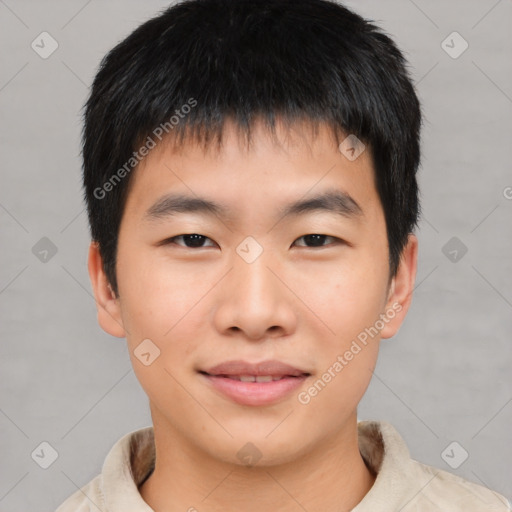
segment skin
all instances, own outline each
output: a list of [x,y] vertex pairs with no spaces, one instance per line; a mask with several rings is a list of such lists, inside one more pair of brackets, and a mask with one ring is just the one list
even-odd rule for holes
[[[364,151],[355,161],[348,160],[322,124],[316,138],[298,124],[290,131],[278,124],[279,142],[273,141],[262,125],[257,123],[251,149],[242,144],[232,123],[226,125],[222,150],[203,150],[190,140],[178,150],[164,144],[153,149],[135,172],[119,232],[117,271],[119,297],[112,294],[95,241],[91,243],[88,264],[101,327],[112,336],[126,337],[135,374],[149,398],[155,436],[156,470],[140,489],[142,497],[156,512],[196,509],[201,512],[226,510],[226,505],[241,511],[348,511],[361,501],[375,481],[358,451],[356,408],[369,384],[377,358],[380,339],[396,334],[409,308],[416,273],[417,238],[410,234],[397,274],[390,279],[385,218],[376,189],[370,150]],[[312,373],[300,389],[274,404],[262,406],[239,405],[211,388],[196,372],[232,358],[255,362],[274,358]],[[364,215],[349,218],[317,211],[293,218],[278,219],[277,208],[330,188],[346,191],[360,206]],[[168,191],[203,197],[229,205],[233,218],[183,213],[151,223],[144,220],[145,211]],[[396,305],[395,313],[380,332],[306,405],[297,400],[298,393],[307,389],[347,350],[359,334]],[[149,366],[140,363],[133,350],[147,337],[160,349],[160,356]],[[250,265],[236,253],[236,247],[248,236],[252,236],[264,250]],[[236,453],[249,441],[261,451],[261,459],[252,467],[245,466]],[[161,246],[163,240],[194,232],[205,236],[204,247],[188,247],[183,237]],[[330,235],[315,245],[301,237],[311,234]]]

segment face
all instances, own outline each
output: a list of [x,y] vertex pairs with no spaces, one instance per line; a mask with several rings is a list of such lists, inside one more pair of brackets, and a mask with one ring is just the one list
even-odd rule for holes
[[189,448],[238,465],[243,459],[239,451],[249,441],[257,447],[262,463],[274,464],[292,460],[345,431],[348,424],[355,422],[357,405],[368,385],[376,362],[380,337],[391,337],[398,329],[408,307],[415,273],[416,239],[411,236],[398,273],[390,282],[386,228],[383,210],[376,191],[370,151],[366,150],[353,162],[342,154],[324,126],[314,139],[298,127],[289,133],[279,128],[280,143],[274,142],[260,124],[254,132],[254,145],[249,149],[240,143],[234,126],[227,124],[222,149],[205,151],[189,142],[178,151],[167,145],[154,148],[135,172],[119,232],[117,270],[119,297],[110,295],[97,248],[92,243],[88,264],[97,300],[100,325],[113,336],[126,337],[134,371],[149,398],[154,424]]

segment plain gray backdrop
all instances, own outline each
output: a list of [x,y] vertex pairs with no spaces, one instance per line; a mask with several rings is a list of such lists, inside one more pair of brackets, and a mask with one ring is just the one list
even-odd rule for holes
[[[3,49],[0,68],[1,154],[0,218],[2,246],[0,277],[1,332],[0,461],[0,511],[7,512],[54,510],[63,500],[98,474],[109,449],[122,435],[151,423],[147,399],[134,376],[124,340],[109,336],[99,328],[86,265],[89,234],[82,196],[80,147],[81,109],[102,56],[135,28],[169,4],[163,1],[56,1],[0,0],[0,28]],[[423,158],[419,174],[423,214],[418,234],[420,246],[417,282],[412,305],[404,325],[392,340],[384,340],[374,377],[359,410],[359,418],[391,421],[408,443],[412,457],[512,496],[512,384],[510,375],[512,338],[512,6],[511,0],[352,0],[345,4],[378,24],[396,40],[408,59],[425,115],[422,144]],[[52,448],[59,456],[46,470],[41,452],[51,462]]]

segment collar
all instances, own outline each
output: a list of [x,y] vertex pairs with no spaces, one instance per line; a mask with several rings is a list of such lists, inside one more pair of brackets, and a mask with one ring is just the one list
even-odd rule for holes
[[[511,510],[505,507],[505,499],[489,490],[466,481],[452,474],[420,463],[410,458],[410,453],[404,441],[394,427],[386,422],[366,421],[358,421],[358,440],[360,452],[367,466],[376,476],[374,485],[352,512],[396,511],[431,510],[441,511],[453,506],[458,510],[472,511]],[[154,512],[142,498],[138,488],[154,468],[155,457],[154,432],[151,426],[127,433],[116,443],[106,457],[100,477],[99,490],[105,503],[105,510],[128,512]]]
[[[403,497],[411,499],[417,490],[417,486],[411,486],[407,477],[412,472],[409,466],[412,462],[406,445],[396,430],[389,423],[370,421],[358,421],[359,449],[362,456],[369,469],[377,475],[373,486],[361,502],[352,511],[361,512],[385,504],[387,509],[393,509],[396,502],[396,510],[408,500]],[[155,459],[154,433],[152,425],[129,433],[118,440],[106,457],[101,473],[101,485],[107,510],[122,510],[126,512],[153,512],[140,495],[138,488],[154,469]]]

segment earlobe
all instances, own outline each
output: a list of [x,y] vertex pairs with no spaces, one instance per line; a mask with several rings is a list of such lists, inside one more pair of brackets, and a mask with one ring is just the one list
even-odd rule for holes
[[91,241],[88,257],[88,269],[91,282],[97,307],[98,315],[98,323],[104,331],[113,336],[122,338],[126,335],[122,320],[119,302],[119,298],[116,298],[104,271],[103,263],[98,244],[96,241]]
[[407,245],[403,250],[398,270],[391,283],[385,310],[384,314],[386,317],[385,326],[381,331],[381,338],[390,338],[396,334],[404,320],[411,303],[415,280],[417,267],[417,260],[418,242],[417,237],[413,234],[409,234]]

